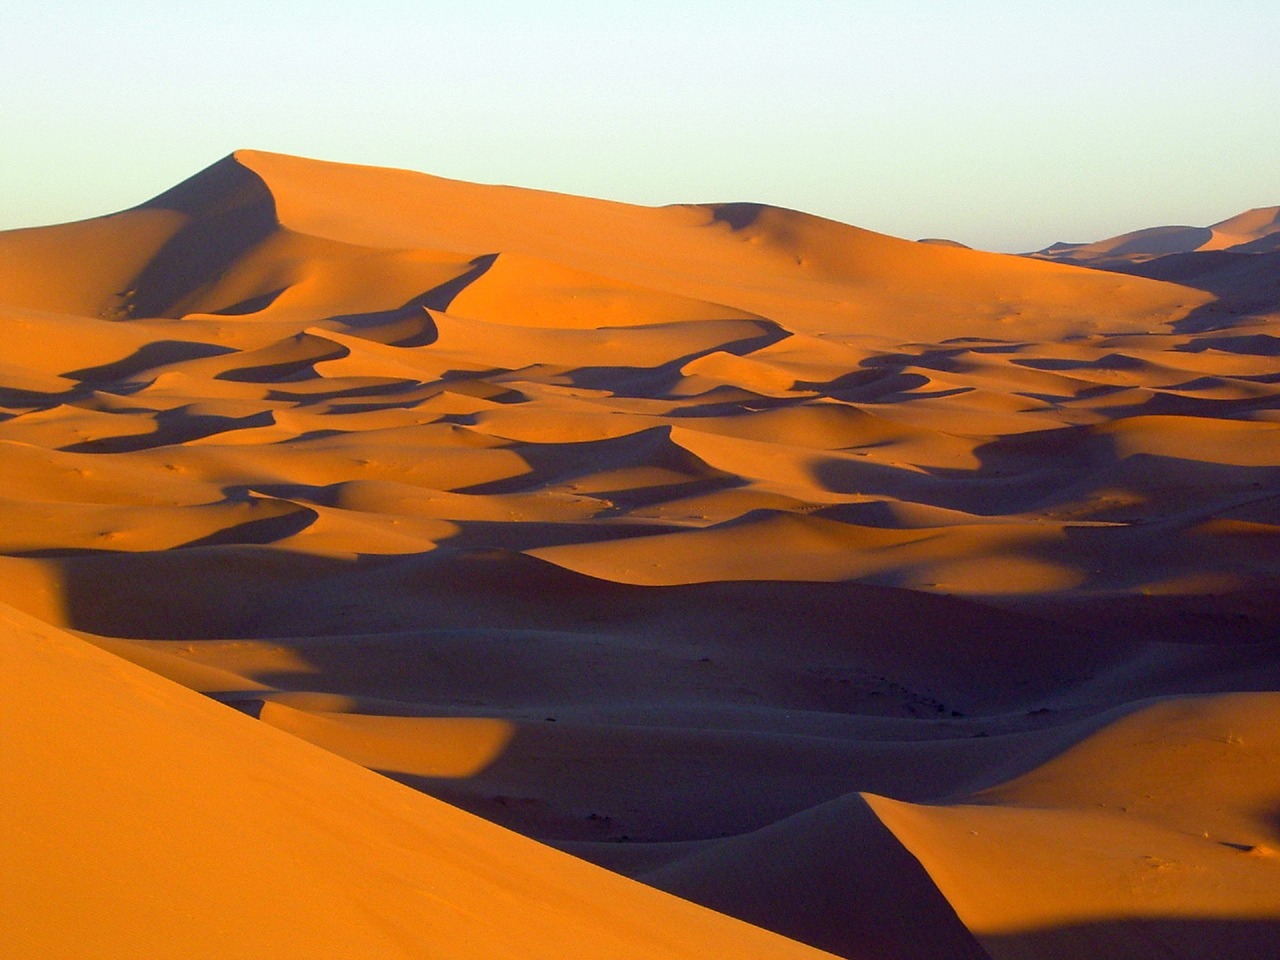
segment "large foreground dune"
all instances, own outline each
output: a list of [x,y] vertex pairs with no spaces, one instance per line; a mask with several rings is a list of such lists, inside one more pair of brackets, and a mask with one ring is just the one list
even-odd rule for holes
[[995,958],[1266,957],[1280,952],[1280,322],[1273,207],[1191,234],[1158,231],[1020,258],[900,240],[795,212],[742,203],[651,208],[241,151],[138,208],[92,221],[0,233],[0,641],[6,654],[0,926],[26,956],[708,957]]

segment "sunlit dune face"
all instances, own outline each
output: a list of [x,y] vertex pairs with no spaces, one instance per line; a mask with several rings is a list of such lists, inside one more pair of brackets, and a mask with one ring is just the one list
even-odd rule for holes
[[502,754],[514,733],[513,725],[503,720],[488,718],[408,718],[374,717],[355,714],[324,714],[306,713],[268,701],[262,708],[258,718],[269,724],[331,751],[362,766],[391,775],[410,775],[418,777],[465,778],[478,774]]

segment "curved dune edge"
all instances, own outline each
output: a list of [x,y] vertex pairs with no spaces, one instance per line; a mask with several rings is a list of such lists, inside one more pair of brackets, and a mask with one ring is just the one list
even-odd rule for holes
[[1280,744],[1280,697],[1273,693],[1242,693],[1213,697],[1177,698],[1155,703],[1110,724],[1048,762],[1011,781],[947,806],[921,806],[869,795],[867,801],[884,824],[919,859],[958,914],[994,957],[1125,957],[1138,950],[1170,957],[1249,957],[1280,930],[1280,831],[1273,815],[1277,783],[1271,760]]
[[0,610],[0,636],[7,664],[0,698],[7,734],[3,784],[5,867],[12,879],[0,910],[10,950],[25,955],[55,958],[217,954],[221,956],[468,957],[819,957],[825,954],[646,888],[483,822],[249,719],[6,607]]
[[[960,921],[927,874],[878,819],[865,800],[855,794],[806,811],[752,833],[709,844],[640,875],[646,882],[704,903],[827,948],[842,956],[872,955],[883,958],[948,957],[957,960],[987,960],[987,954]],[[823,906],[825,902],[846,904],[842,911]],[[814,887],[824,891],[815,902]]]

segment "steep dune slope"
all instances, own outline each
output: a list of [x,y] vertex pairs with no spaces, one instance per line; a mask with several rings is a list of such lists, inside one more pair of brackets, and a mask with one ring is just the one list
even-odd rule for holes
[[0,611],[0,634],[6,660],[3,697],[6,756],[3,790],[6,892],[0,911],[9,951],[22,955],[77,958],[163,955],[405,957],[819,957],[820,953],[635,884],[501,830],[236,714],[7,608]]

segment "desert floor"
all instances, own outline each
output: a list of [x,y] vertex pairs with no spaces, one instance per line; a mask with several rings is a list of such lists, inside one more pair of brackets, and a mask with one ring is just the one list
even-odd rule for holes
[[1208,228],[1168,228],[1022,258],[892,238],[795,212],[747,204],[645,207],[240,151],[141,207],[92,221],[0,233],[0,731],[0,937],[13,957],[808,958],[1263,958],[1280,952],[1280,210],[1256,210]]

